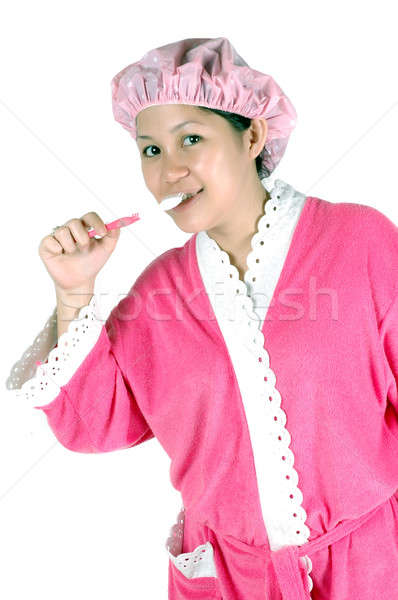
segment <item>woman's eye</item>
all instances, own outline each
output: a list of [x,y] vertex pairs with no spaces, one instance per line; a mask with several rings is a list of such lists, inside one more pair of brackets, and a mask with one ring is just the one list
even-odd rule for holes
[[193,135],[189,135],[184,137],[186,138],[183,139],[190,138],[200,138],[200,136],[195,134]]
[[159,148],[156,146],[152,145],[147,147],[143,149],[143,155],[149,157],[149,155],[145,152],[149,149],[154,148]]
[[[144,156],[148,157],[152,157],[154,155],[149,155],[145,152],[149,149],[157,148],[155,149],[159,150],[159,148],[157,146],[153,145],[150,146],[147,146],[143,151]],[[188,138],[199,138],[199,140],[201,136],[194,134],[196,135],[188,135],[184,137],[184,140]],[[195,141],[194,144],[196,143]],[[193,144],[188,144],[191,145]]]

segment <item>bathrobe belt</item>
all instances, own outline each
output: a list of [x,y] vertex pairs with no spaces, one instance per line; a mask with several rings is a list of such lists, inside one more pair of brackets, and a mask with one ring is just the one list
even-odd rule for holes
[[[382,503],[363,515],[355,519],[345,521],[338,524],[334,528],[312,540],[305,543],[300,546],[292,545],[286,546],[274,551],[271,551],[270,554],[279,587],[283,600],[311,600],[307,572],[300,558],[306,555],[310,557],[317,552],[333,544],[358,528],[368,520],[386,504],[383,501]],[[239,547],[245,552],[250,553],[254,553],[259,556],[264,555],[264,546],[252,546],[234,538],[233,543],[235,547]]]
[[384,502],[363,515],[355,519],[345,521],[338,524],[334,528],[312,540],[300,546],[286,546],[276,551],[271,551],[271,558],[276,574],[283,600],[310,600],[311,596],[308,589],[304,583],[299,564],[299,558],[305,555],[310,556],[336,542],[344,537],[358,528],[368,520],[379,510],[386,504]]

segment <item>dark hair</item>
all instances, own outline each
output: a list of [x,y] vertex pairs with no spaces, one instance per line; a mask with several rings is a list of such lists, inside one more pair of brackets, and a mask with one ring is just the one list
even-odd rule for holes
[[[222,110],[201,106],[197,106],[198,109],[210,111],[226,119],[236,131],[242,131],[246,130],[250,127],[251,123],[251,119],[233,112],[227,112]],[[255,159],[257,173],[260,179],[266,178],[270,176],[269,170],[262,162],[264,154],[266,150],[263,148],[259,155]]]

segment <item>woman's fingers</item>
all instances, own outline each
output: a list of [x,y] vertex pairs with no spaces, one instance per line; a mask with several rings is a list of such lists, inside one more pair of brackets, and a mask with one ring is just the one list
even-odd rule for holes
[[58,255],[64,253],[64,250],[61,244],[51,235],[47,235],[40,241],[39,248],[39,254],[43,250],[47,253],[53,254],[54,255]]
[[76,243],[82,249],[86,248],[90,245],[91,239],[88,234],[88,229],[93,228],[95,229],[98,235],[106,235],[107,231],[105,224],[96,212],[88,212],[79,219],[77,218],[73,218],[69,220],[63,225],[57,228],[52,236],[59,244],[62,248],[63,252],[68,253],[72,253],[76,251]]

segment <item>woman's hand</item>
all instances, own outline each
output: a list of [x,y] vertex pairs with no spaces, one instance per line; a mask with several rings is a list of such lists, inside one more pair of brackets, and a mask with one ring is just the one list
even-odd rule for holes
[[[94,285],[95,278],[114,250],[120,235],[120,228],[107,231],[105,224],[96,212],[90,212],[79,218],[72,218],[54,232],[54,234],[45,236],[41,241],[38,248],[39,254],[50,276],[53,280],[57,291],[62,292],[69,292],[75,290],[91,289]],[[88,231],[91,227],[95,228],[97,234],[105,236],[100,239],[88,237]]]

